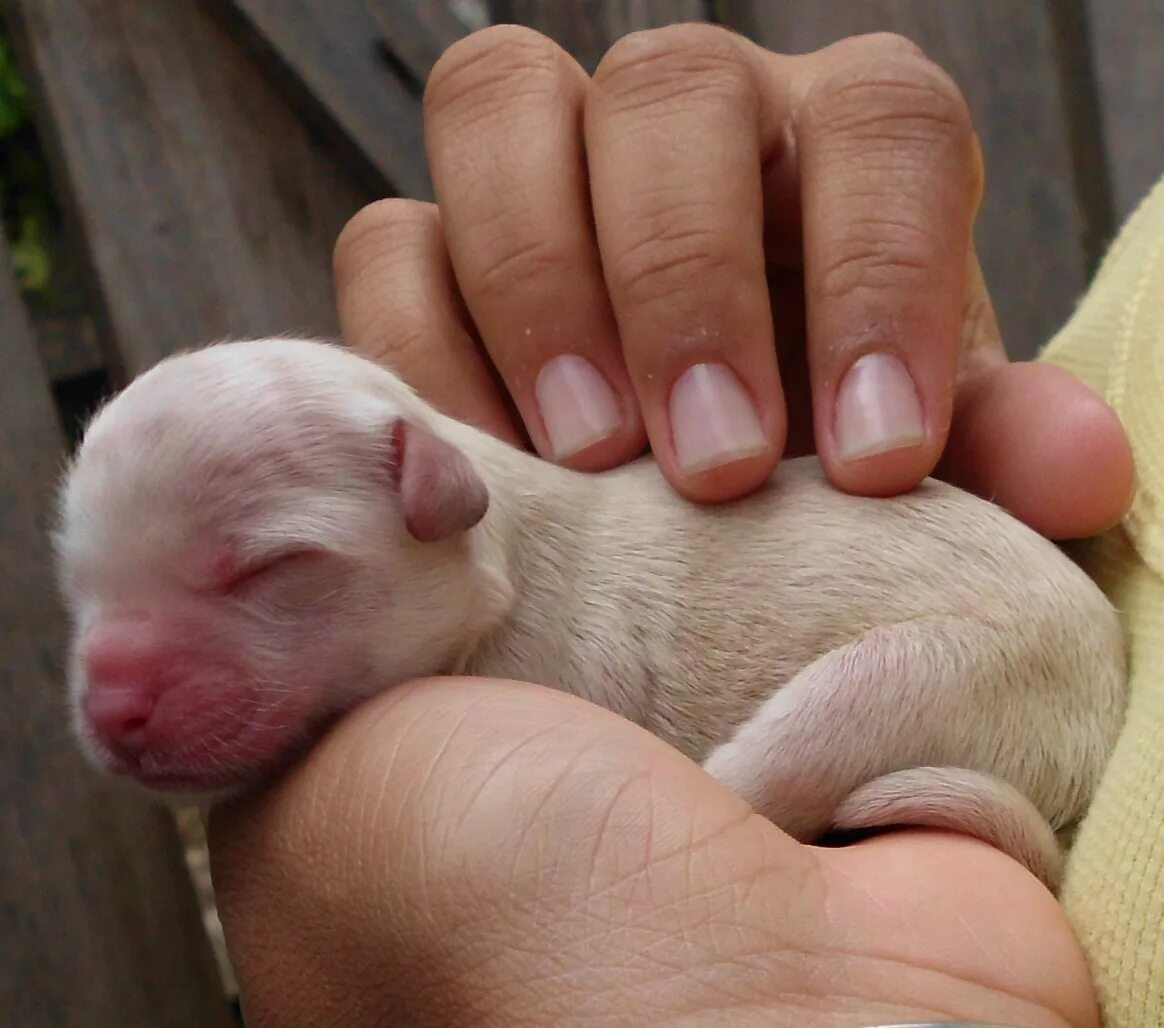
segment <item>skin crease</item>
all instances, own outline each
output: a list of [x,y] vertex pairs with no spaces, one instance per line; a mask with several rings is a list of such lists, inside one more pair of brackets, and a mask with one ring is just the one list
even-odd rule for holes
[[214,875],[225,929],[243,986],[246,1015],[258,1025],[305,1024],[741,1024],[849,1025],[975,1019],[1025,1027],[1098,1024],[1082,955],[1051,895],[1009,859],[975,841],[936,833],[900,833],[838,851],[799,846],[659,740],[598,708],[559,693],[515,683],[446,679],[420,682],[378,697],[352,715],[269,793],[215,809],[210,824]]
[[[815,54],[783,58],[705,26],[642,33],[612,50],[592,82],[551,43],[523,29],[488,29],[455,46],[435,69],[426,98],[430,155],[441,208],[387,200],[358,214],[336,246],[336,278],[345,337],[360,352],[383,359],[445,411],[544,453],[545,433],[531,402],[533,372],[553,353],[586,351],[607,375],[627,415],[623,431],[570,459],[580,469],[612,467],[638,455],[649,436],[677,490],[697,501],[726,500],[754,489],[778,460],[782,439],[812,439],[804,393],[811,388],[824,429],[840,366],[865,344],[868,292],[859,280],[830,291],[815,272],[845,258],[844,219],[909,218],[932,233],[920,254],[933,277],[916,306],[917,281],[893,279],[894,260],[860,264],[887,298],[883,319],[898,330],[883,339],[916,373],[931,420],[926,444],[849,465],[825,464],[838,487],[877,495],[910,489],[944,453],[941,475],[998,500],[1036,529],[1057,538],[1088,535],[1118,520],[1132,492],[1131,450],[1112,412],[1078,382],[1049,367],[1007,363],[969,237],[982,189],[980,158],[965,111],[937,119],[914,103],[960,105],[956,89],[903,39],[850,39]],[[274,788],[212,812],[211,851],[222,916],[251,1024],[750,1024],[847,1025],[961,1018],[1024,1025],[1098,1025],[1084,957],[1052,896],[1018,865],[981,844],[939,833],[899,833],[838,850],[803,847],[759,819],[697,767],[634,726],[562,694],[508,682],[441,680],[406,685],[357,709]],[[662,295],[685,298],[678,316],[714,327],[723,352],[695,355],[652,333],[651,304],[604,284],[621,250],[611,227],[649,208],[648,188],[666,179],[678,221],[705,205],[712,222],[748,226],[763,242],[761,264],[746,231],[722,264],[753,294],[776,282],[771,320],[753,296],[750,320],[730,325],[705,261],[665,281]],[[666,458],[665,397],[645,384],[678,373],[695,356],[729,360],[760,405],[772,452],[684,481]],[[926,189],[904,188],[890,168],[877,183],[848,182],[833,155],[848,145],[894,148],[904,127],[941,128],[911,155]],[[751,155],[718,144],[739,127],[690,116],[683,81],[698,85],[724,73],[751,108],[760,136]],[[644,109],[663,129],[636,156],[615,142],[636,132],[615,122],[654,90]],[[732,150],[731,166],[703,167],[701,155]],[[513,242],[514,254],[489,252],[498,240]],[[963,212],[934,225],[934,209]],[[636,159],[661,176],[634,176]],[[583,124],[580,136],[546,126]],[[886,79],[923,88],[882,89]],[[509,265],[512,282],[488,273]]]

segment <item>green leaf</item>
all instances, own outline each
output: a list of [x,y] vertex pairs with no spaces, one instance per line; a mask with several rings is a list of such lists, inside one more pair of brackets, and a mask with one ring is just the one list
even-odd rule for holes
[[0,139],[10,135],[21,127],[29,118],[27,91],[18,73],[9,41],[0,35]]
[[51,261],[43,223],[37,218],[28,214],[22,219],[19,233],[12,242],[11,249],[13,265],[20,288],[27,292],[39,292],[47,288],[51,279]]

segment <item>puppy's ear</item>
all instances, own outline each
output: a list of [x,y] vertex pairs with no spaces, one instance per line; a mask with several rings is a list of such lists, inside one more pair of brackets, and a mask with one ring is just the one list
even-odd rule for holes
[[387,427],[389,447],[389,470],[401,500],[407,531],[421,542],[438,541],[472,528],[485,516],[489,501],[487,487],[463,453],[419,422],[404,418],[395,418]]

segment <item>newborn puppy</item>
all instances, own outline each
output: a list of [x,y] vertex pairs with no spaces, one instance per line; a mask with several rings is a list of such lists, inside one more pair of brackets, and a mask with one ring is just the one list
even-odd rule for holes
[[311,341],[282,339],[226,343],[167,359],[134,382],[93,420],[63,485],[57,546],[60,580],[74,624],[69,680],[78,736],[95,763],[162,793],[220,797],[254,784],[307,745],[329,720],[376,692],[417,676],[450,673],[516,678],[551,685],[607,707],[667,740],[797,838],[810,841],[829,831],[909,824],[950,828],[975,835],[1009,852],[1053,884],[1060,859],[1054,831],[1075,822],[1088,803],[1121,725],[1125,691],[1124,653],[1117,615],[1096,586],[1054,546],[989,503],[930,479],[906,497],[887,500],[846,496],[828,485],[815,458],[786,461],[762,491],[730,506],[699,507],[676,496],[649,459],[597,476],[557,468],[437,413],[390,372],[339,347]]

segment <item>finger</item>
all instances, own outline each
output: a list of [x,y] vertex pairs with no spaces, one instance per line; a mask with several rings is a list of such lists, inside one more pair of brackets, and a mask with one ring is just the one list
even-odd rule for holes
[[[861,843],[832,851],[823,863],[831,909],[848,911],[849,941],[858,951],[947,975],[949,992],[936,984],[918,989],[910,1020],[952,1022],[999,1025],[1066,1024],[1099,1028],[1100,1014],[1088,962],[1056,897],[1009,857],[977,840],[935,831],[906,830],[883,834]],[[960,896],[950,904],[951,882]]]
[[975,247],[971,245],[966,267],[961,335],[958,350],[957,380],[960,384],[982,373],[1003,366],[1008,360],[996,315],[985,281]]
[[1068,539],[1092,536],[1116,524],[1130,505],[1134,487],[1134,465],[1129,441],[1116,415],[1091,389],[1062,369],[1038,363],[1007,364],[997,324],[976,255],[972,251],[969,266],[956,399],[948,443],[937,471],[943,478],[994,501],[1050,539]]
[[883,54],[877,40],[868,54],[826,64],[797,102],[795,125],[802,189],[809,350],[817,450],[831,480],[844,490],[883,496],[908,490],[933,470],[946,441],[951,415],[974,213],[981,189],[975,138],[966,104],[950,78],[923,57],[903,53]]
[[[773,1024],[799,1020],[806,994],[822,1018],[942,1010],[964,1019],[1028,1024],[1087,1023],[1073,1004],[1081,991],[1058,980],[1073,973],[1086,985],[1085,965],[1054,899],[1019,865],[975,842],[927,835],[898,872],[907,851],[884,844],[843,856],[796,845],[671,748],[613,714],[549,689],[485,680],[447,679],[404,686],[369,702],[341,724],[270,793],[213,812],[210,826],[214,876],[221,913],[248,1015],[258,1024],[517,1023],[536,1025],[609,1022],[653,1024],[765,1013]],[[949,880],[970,881],[972,908],[949,907]],[[861,890],[868,876],[880,876],[879,892]],[[940,968],[928,940],[941,940]]]
[[770,121],[761,128],[764,141],[762,171],[765,217],[765,253],[769,267],[783,271],[800,271],[803,263],[803,211],[801,203],[801,173],[798,157],[794,110],[813,84],[829,69],[843,69],[858,59],[868,59],[872,54],[881,61],[896,57],[925,58],[920,48],[905,37],[883,32],[845,38],[814,53],[799,55],[774,54],[743,38],[736,40],[749,59],[766,100],[766,108]]
[[1129,441],[1117,415],[1096,393],[1064,369],[1036,362],[1004,364],[966,381],[959,389],[949,444],[940,469],[942,477],[995,502],[1048,538],[1062,540],[1092,536],[1116,524],[1130,506],[1135,486],[1134,463]]
[[750,50],[721,28],[691,24],[629,35],[616,43],[598,67],[586,106],[586,137],[599,246],[627,362],[640,402],[654,454],[666,478],[685,496],[700,501],[723,501],[751,492],[770,475],[785,445],[786,419],[765,278],[761,168],[766,142],[777,145],[776,130],[784,119],[770,109],[780,98],[761,95],[751,65]]
[[439,213],[434,205],[405,200],[384,200],[364,208],[346,225],[335,246],[334,273],[341,330],[349,347],[392,368],[437,408],[518,446],[524,440],[482,355],[457,290],[442,237]]
[[578,64],[549,39],[525,28],[506,26],[473,34],[449,49],[433,69],[425,93],[427,147],[446,237],[461,291],[491,357],[514,400],[539,454],[589,471],[609,467],[640,455],[646,442],[634,392],[626,372],[593,233],[580,122],[587,77]]

